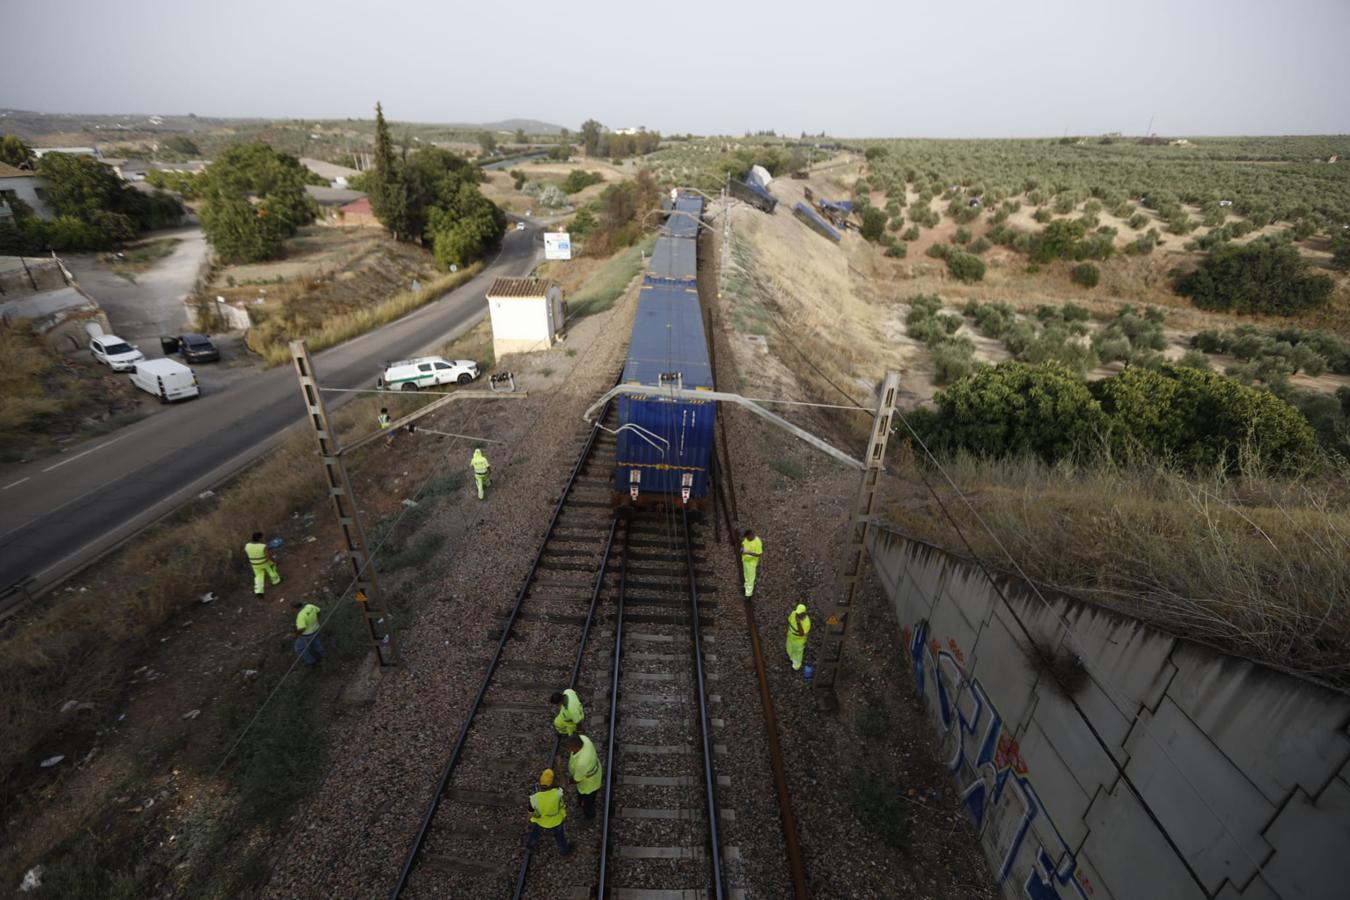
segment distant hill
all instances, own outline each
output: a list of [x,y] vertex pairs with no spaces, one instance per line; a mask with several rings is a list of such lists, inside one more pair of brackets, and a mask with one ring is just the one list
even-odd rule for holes
[[[332,128],[345,126],[355,132],[369,132],[374,119],[288,119],[204,117],[193,115],[160,115],[144,113],[106,114],[52,113],[0,108],[0,133],[14,134],[28,141],[39,141],[48,136],[59,136],[63,139],[84,134],[87,142],[108,143],[153,140],[155,135],[188,132],[208,133],[223,130],[300,130],[314,126]],[[512,118],[499,121],[475,124],[457,123],[390,122],[421,134],[471,132],[484,130],[512,132],[522,128],[527,134],[552,135],[561,132],[561,126],[534,119]]]

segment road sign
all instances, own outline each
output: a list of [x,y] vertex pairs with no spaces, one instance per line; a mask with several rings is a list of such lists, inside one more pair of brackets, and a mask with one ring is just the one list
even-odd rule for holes
[[569,260],[572,258],[570,236],[567,232],[545,232],[544,237],[546,260]]

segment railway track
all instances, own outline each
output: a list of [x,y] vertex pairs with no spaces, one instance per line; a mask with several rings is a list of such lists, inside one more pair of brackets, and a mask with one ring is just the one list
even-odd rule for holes
[[[723,863],[739,859],[737,847],[724,845],[721,823],[734,818],[734,810],[718,807],[718,790],[731,786],[728,778],[717,775],[716,758],[726,755],[726,747],[716,742],[719,664],[713,636],[701,634],[716,623],[715,585],[709,585],[703,534],[693,531],[683,511],[670,515],[635,519],[629,524],[624,558],[620,568],[610,681],[617,686],[610,699],[606,781],[601,808],[604,828],[596,895],[602,897],[665,900],[743,896],[743,890],[729,891]],[[636,548],[650,545],[657,552],[641,553]]]
[[[547,531],[511,609],[497,611],[502,624],[488,635],[494,643],[478,690],[448,758],[390,897],[723,897],[722,848],[710,809],[716,808],[715,742],[717,673],[704,670],[720,659],[691,623],[714,624],[716,586],[707,584],[703,539],[679,514],[640,512],[622,521],[613,515],[611,488],[615,441],[604,429],[592,429],[554,510]],[[566,772],[566,757],[552,733],[549,694],[572,684],[587,706],[581,732],[591,737],[607,768],[602,802],[594,825],[584,821],[574,790],[568,788],[567,832],[575,853],[563,862],[546,838],[533,853],[523,849],[526,801],[541,768]],[[574,874],[564,887],[557,878],[561,865]],[[601,420],[613,427],[612,410]]]

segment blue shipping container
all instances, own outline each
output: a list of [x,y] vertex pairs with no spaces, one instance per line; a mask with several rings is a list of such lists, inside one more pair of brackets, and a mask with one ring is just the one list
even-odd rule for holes
[[664,230],[669,236],[696,238],[698,234],[699,226],[698,222],[701,218],[703,212],[704,202],[702,198],[696,195],[683,195],[676,201],[675,210],[669,216]]
[[[716,404],[712,402],[621,396],[617,404],[621,429],[617,439],[615,490],[630,497],[634,471],[638,472],[639,502],[662,495],[680,497],[685,475],[691,476],[690,497],[694,503],[707,496]],[[638,307],[622,381],[635,384],[680,386],[686,389],[712,389],[714,385],[697,289],[693,283],[648,276],[639,294]]]
[[696,240],[688,238],[680,238],[663,235],[655,243],[646,275],[662,278],[692,281],[697,278],[697,259]]

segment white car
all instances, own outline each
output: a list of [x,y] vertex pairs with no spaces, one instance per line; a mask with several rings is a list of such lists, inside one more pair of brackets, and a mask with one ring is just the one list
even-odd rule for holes
[[389,390],[413,390],[447,384],[467,385],[480,375],[479,365],[471,360],[458,360],[450,361],[438,356],[429,356],[387,363],[382,375],[377,381],[377,387]]
[[522,231],[526,229],[525,222],[517,222],[515,228],[518,231]]
[[109,366],[115,372],[134,370],[139,362],[144,360],[145,356],[139,349],[114,335],[100,334],[91,339],[89,348],[95,360]]
[[200,396],[200,388],[194,373],[188,366],[169,358],[163,358],[140,362],[129,377],[133,385],[159,398],[162,403]]

